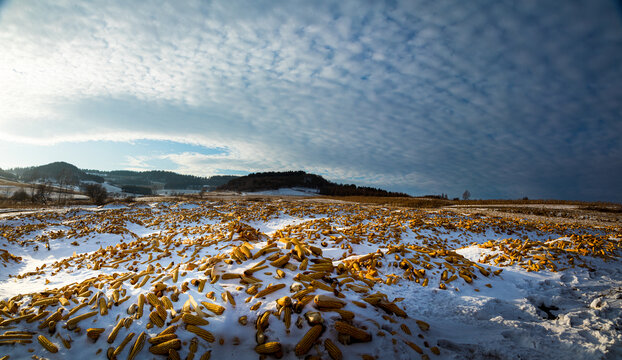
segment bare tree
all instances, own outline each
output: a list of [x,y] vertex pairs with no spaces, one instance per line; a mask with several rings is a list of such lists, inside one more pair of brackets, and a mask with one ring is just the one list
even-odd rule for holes
[[87,184],[85,187],[85,192],[88,197],[97,205],[101,205],[105,203],[108,197],[107,190],[100,184],[94,183],[96,184]]
[[34,194],[32,196],[32,201],[38,203],[47,203],[50,199],[52,188],[50,184],[48,183],[41,183],[36,185],[36,189]]
[[471,198],[471,194],[468,190],[464,190],[466,191],[462,194],[462,199],[465,200],[469,200],[470,196]]

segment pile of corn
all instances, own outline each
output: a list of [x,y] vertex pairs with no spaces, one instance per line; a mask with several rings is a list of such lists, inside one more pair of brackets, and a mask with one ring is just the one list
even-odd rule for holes
[[[60,274],[89,271],[93,277],[39,293],[25,294],[0,302],[0,346],[28,348],[35,356],[68,352],[76,341],[88,341],[102,357],[131,359],[154,355],[191,359],[208,359],[217,346],[230,345],[251,349],[262,357],[280,357],[288,353],[300,357],[341,359],[345,353],[372,360],[364,343],[392,344],[396,353],[412,352],[411,357],[427,359],[441,351],[429,340],[431,329],[396,298],[391,298],[382,292],[390,287],[414,283],[426,288],[447,289],[476,285],[502,273],[499,267],[517,264],[531,271],[560,270],[561,266],[583,265],[586,257],[618,258],[620,245],[619,229],[608,229],[609,235],[590,235],[571,225],[556,225],[438,212],[305,202],[256,202],[232,201],[142,205],[97,211],[35,214],[9,220],[0,226],[2,238],[10,243],[36,247],[42,243],[89,242],[101,234],[112,234],[119,242],[88,253],[81,253],[38,267],[35,271],[12,276],[18,279],[37,277],[53,278]],[[489,253],[476,263],[455,252],[492,231],[496,237],[515,236],[504,240],[491,240],[479,245]],[[306,220],[266,235],[252,226],[285,216]],[[563,234],[558,240],[529,239],[528,235],[539,237]],[[235,328],[214,327],[213,323],[235,323]],[[135,232],[140,228],[149,230],[141,237]]]
[[21,257],[17,256],[14,255],[3,249],[0,249],[0,262],[5,268],[7,263],[11,262],[15,263],[19,263],[22,259]]
[[535,271],[546,270],[554,272],[564,270],[569,267],[574,268],[575,266],[587,268],[591,268],[589,264],[589,259],[598,258],[605,261],[619,258],[622,247],[622,239],[605,235],[597,235],[586,234],[582,235],[574,235],[546,241],[535,241],[516,239],[491,240],[479,245],[479,247],[491,250],[492,252],[481,257],[480,262],[502,267],[507,266],[517,265],[529,271]]

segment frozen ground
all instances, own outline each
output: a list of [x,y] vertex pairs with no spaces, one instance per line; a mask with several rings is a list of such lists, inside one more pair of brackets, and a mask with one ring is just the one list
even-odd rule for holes
[[[36,356],[61,360],[73,355],[105,359],[111,347],[118,358],[127,358],[143,331],[147,340],[136,358],[157,358],[157,335],[170,325],[178,325],[174,333],[180,340],[175,351],[184,359],[190,352],[192,338],[197,338],[196,360],[208,351],[216,359],[234,356],[240,359],[258,358],[257,338],[278,343],[281,350],[267,355],[293,359],[313,355],[330,358],[324,342],[330,339],[346,359],[374,358],[379,359],[622,359],[622,268],[620,258],[622,233],[619,226],[592,227],[438,211],[400,210],[348,204],[277,200],[139,204],[7,214],[0,219],[0,335],[0,355],[7,353],[12,360]],[[302,355],[299,342],[312,327],[303,315],[319,311],[322,319],[321,333]],[[213,338],[199,336],[180,314],[193,314],[209,322],[198,327],[208,331]],[[334,311],[316,302],[316,294],[340,299],[343,307]],[[370,336],[362,340],[343,334],[342,321]],[[148,293],[163,301],[158,309],[146,300],[142,317],[135,310]],[[43,348],[36,338],[42,334],[59,349],[55,354]],[[217,304],[224,310],[219,316],[201,302]],[[256,291],[270,289],[270,283],[284,286],[264,296]],[[275,301],[289,295],[293,304],[282,307]],[[112,338],[113,327],[125,318],[129,319]],[[75,323],[76,316],[91,313],[91,317]],[[62,312],[56,322],[47,321],[58,311]],[[160,327],[157,310],[165,316]],[[100,338],[87,336],[102,330]]]

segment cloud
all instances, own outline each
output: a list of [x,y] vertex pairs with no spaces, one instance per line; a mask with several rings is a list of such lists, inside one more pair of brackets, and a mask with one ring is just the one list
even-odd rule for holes
[[[9,85],[0,87],[0,139],[23,143],[52,145],[66,142],[164,140],[225,149],[226,156],[188,152],[170,153],[167,157],[185,171],[200,174],[227,170],[246,171],[306,169],[340,180],[396,188],[414,193],[449,192],[458,195],[468,187],[475,197],[529,195],[604,198],[621,187],[589,175],[604,173],[621,174],[622,146],[616,135],[622,133],[622,78],[621,23],[614,3],[581,1],[550,4],[533,1],[515,3],[484,1],[462,3],[409,1],[385,2],[182,2],[138,2],[129,8],[126,2],[99,1],[82,3],[8,2],[0,14],[0,83]],[[601,194],[572,179],[603,186]],[[143,159],[129,166],[141,166],[151,155]]]

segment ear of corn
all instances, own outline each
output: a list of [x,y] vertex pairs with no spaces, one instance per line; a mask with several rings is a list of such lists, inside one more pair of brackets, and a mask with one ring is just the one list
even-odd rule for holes
[[160,328],[164,326],[164,321],[160,316],[157,311],[154,311],[149,314],[149,318],[154,325]]
[[317,307],[323,309],[339,309],[345,306],[347,304],[346,303],[336,298],[324,295],[316,295],[313,299],[314,302]]
[[96,315],[99,312],[95,311],[92,311],[72,318],[68,320],[67,321],[67,328],[71,330],[75,328],[79,322],[86,319]]
[[97,340],[99,337],[105,330],[104,328],[90,328],[86,330],[87,337],[88,337],[95,341],[97,341]]
[[177,339],[173,339],[150,347],[149,350],[152,354],[159,355],[168,355],[169,351],[169,349],[173,349],[177,350],[181,348],[181,340]]
[[362,329],[353,326],[346,323],[342,321],[335,321],[334,326],[337,332],[348,335],[353,338],[359,341],[363,342],[367,342],[371,341],[372,337],[369,333]]
[[52,353],[57,353],[59,348],[44,336],[43,335],[39,335],[38,338],[39,343],[48,351]]
[[405,341],[406,344],[418,353],[421,354],[423,354],[423,350],[417,345],[409,341]]
[[295,353],[297,356],[301,356],[307,353],[320,335],[323,329],[323,325],[315,325],[309,330],[307,332],[301,339],[297,344],[295,348]]
[[125,347],[132,339],[135,335],[136,334],[132,332],[127,335],[126,336],[119,346],[114,350],[113,355],[116,356],[122,352]]
[[112,330],[108,337],[107,342],[111,344],[113,343],[120,329],[123,325],[124,324],[124,320],[123,318],[119,320]]
[[425,322],[420,320],[416,320],[416,322],[419,327],[422,331],[426,331],[429,330],[430,326],[429,324]]
[[330,339],[326,339],[324,342],[324,346],[330,357],[334,360],[342,360],[343,356],[341,351]]
[[182,314],[182,319],[185,323],[195,325],[200,325],[200,326],[209,324],[209,321],[201,317],[187,313]]
[[204,329],[203,329],[191,324],[186,325],[186,330],[193,333],[209,343],[214,343],[215,339],[212,333]]
[[169,334],[158,335],[154,337],[148,338],[148,342],[153,345],[159,344],[177,338],[177,335],[173,333],[167,333]]
[[277,284],[275,285],[269,286],[255,294],[255,298],[258,298],[266,296],[285,287],[287,285],[283,284]]
[[255,351],[259,354],[272,354],[281,351],[281,346],[280,342],[266,342],[266,343],[258,345],[255,347]]
[[215,304],[207,302],[201,302],[202,305],[208,310],[212,312],[217,315],[221,315],[225,310],[226,309],[222,306]]

